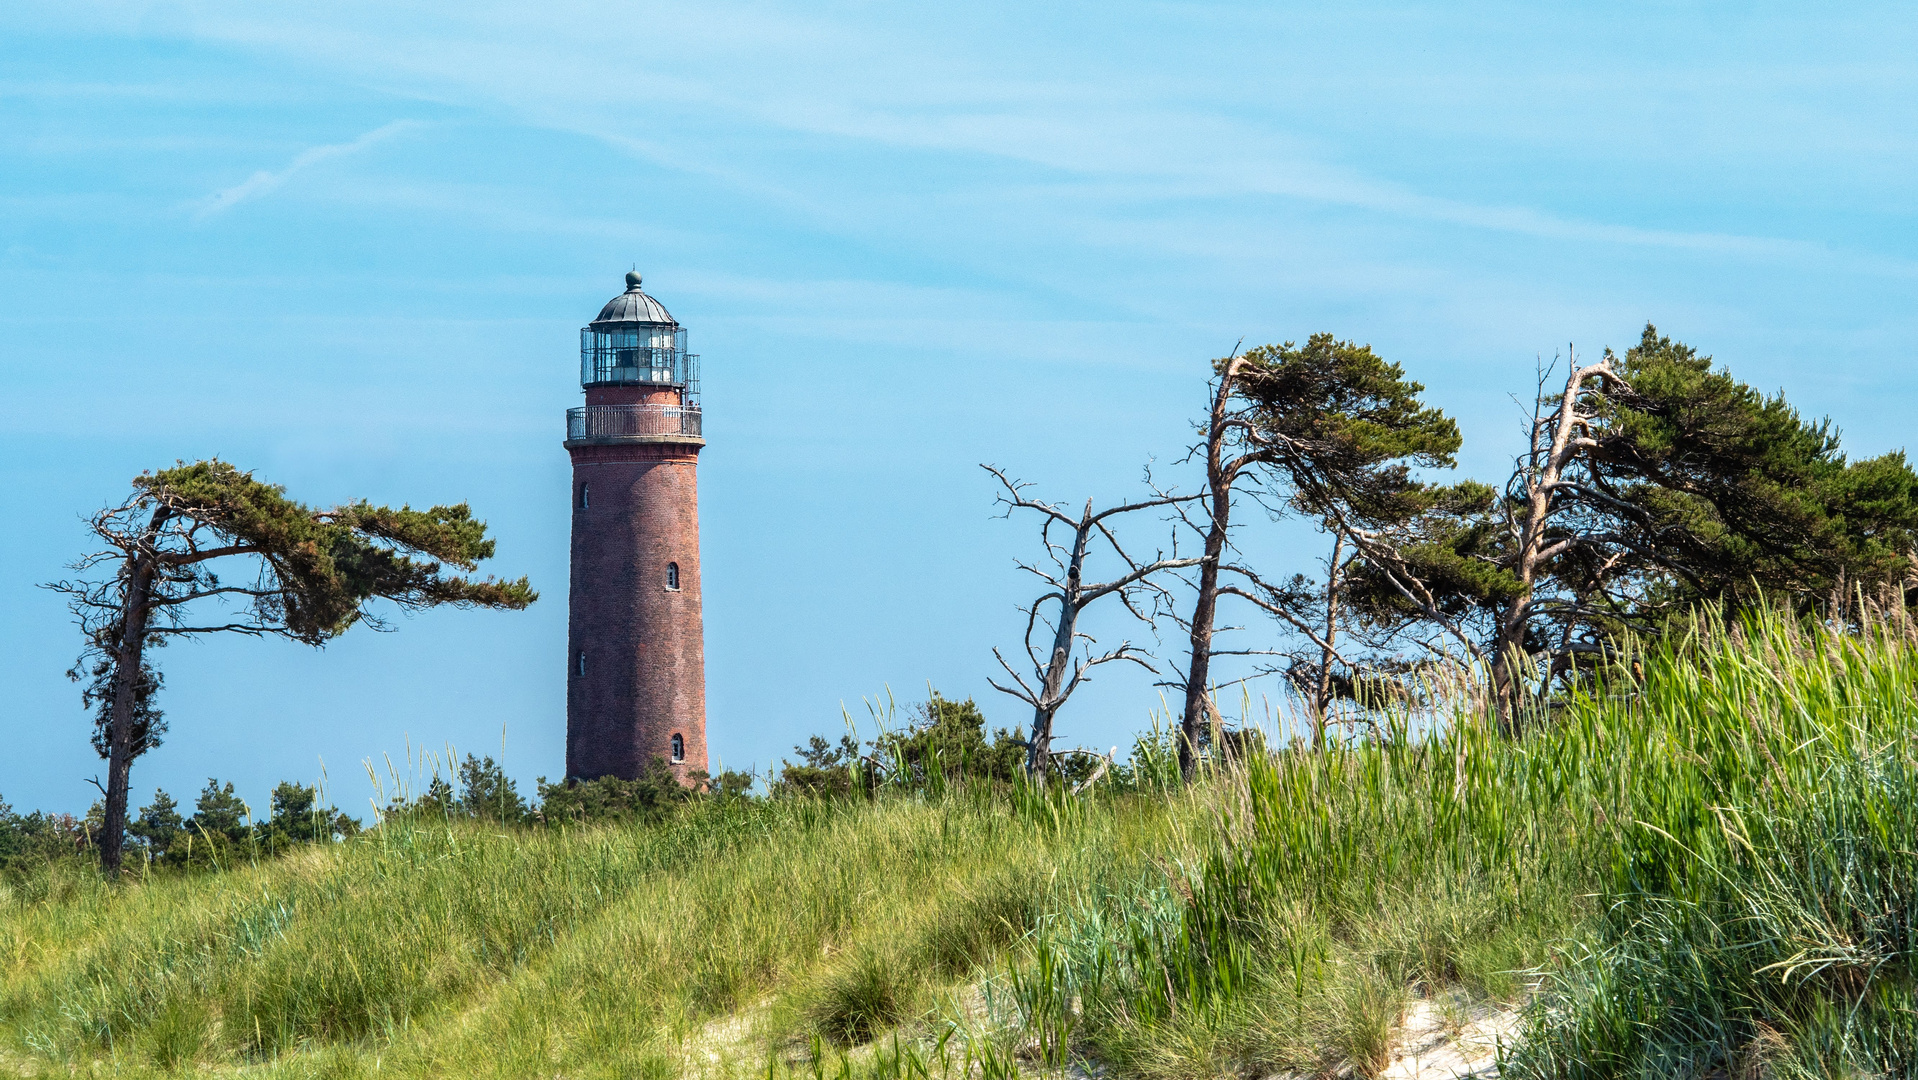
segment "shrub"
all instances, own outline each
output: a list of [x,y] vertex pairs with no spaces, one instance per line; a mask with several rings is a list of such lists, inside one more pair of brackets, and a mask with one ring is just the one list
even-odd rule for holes
[[282,781],[274,788],[270,798],[270,818],[254,830],[257,843],[266,853],[281,853],[299,844],[328,843],[355,835],[360,829],[360,822],[331,806],[320,806],[318,787]]
[[89,845],[84,821],[69,814],[50,814],[38,811],[23,815],[16,814],[4,799],[0,799],[0,870],[21,868],[52,859],[70,856],[85,850]]
[[128,824],[128,832],[144,849],[149,859],[162,864],[185,859],[186,823],[178,812],[177,803],[162,790],[156,789],[153,802],[140,809],[138,816]]
[[460,793],[454,810],[465,817],[504,824],[518,824],[529,820],[529,811],[514,782],[490,756],[477,760],[470,752],[458,767]]
[[890,768],[889,782],[915,789],[963,779],[1009,783],[1022,772],[1027,746],[1020,731],[999,730],[988,741],[983,714],[971,698],[962,702],[949,700],[934,691],[926,702],[913,707],[911,725],[904,733],[882,734],[875,746]]
[[801,760],[800,764],[782,761],[779,775],[772,785],[772,794],[784,796],[842,797],[850,795],[856,788],[864,789],[867,785],[862,771],[860,783],[855,783],[855,767],[861,766],[860,744],[850,735],[843,735],[836,745],[817,735],[812,735],[807,745],[794,747]]
[[656,822],[698,795],[698,789],[682,784],[662,757],[654,755],[640,777],[630,780],[609,776],[586,780],[571,778],[557,784],[548,784],[543,777],[538,780],[539,818],[549,825],[610,821]]

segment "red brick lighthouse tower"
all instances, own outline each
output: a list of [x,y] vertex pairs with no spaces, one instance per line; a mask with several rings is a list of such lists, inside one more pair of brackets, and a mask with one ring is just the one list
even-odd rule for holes
[[625,292],[609,301],[581,335],[581,378],[586,405],[568,410],[566,443],[573,467],[568,676],[567,774],[574,778],[637,777],[652,757],[665,759],[680,777],[707,767],[696,462],[703,445],[696,356],[686,353],[686,332],[655,299],[641,291],[641,274],[631,272]]

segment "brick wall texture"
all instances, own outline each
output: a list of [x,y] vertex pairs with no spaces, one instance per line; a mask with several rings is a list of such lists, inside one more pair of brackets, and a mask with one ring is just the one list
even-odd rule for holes
[[[684,759],[673,767],[679,775],[708,768],[696,478],[697,442],[651,442],[616,445],[580,445],[571,447],[574,478],[569,622],[567,772],[572,778],[635,777],[653,755],[669,760],[673,734],[683,736]],[[678,564],[678,589],[669,587],[669,566]],[[582,485],[589,485],[586,507],[580,506]]]

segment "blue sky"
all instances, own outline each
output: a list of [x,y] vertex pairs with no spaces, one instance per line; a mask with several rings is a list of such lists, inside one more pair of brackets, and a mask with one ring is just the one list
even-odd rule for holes
[[[986,685],[993,646],[1014,643],[1031,527],[994,519],[988,460],[1069,501],[1129,495],[1149,458],[1169,480],[1201,404],[1206,361],[1234,346],[1329,332],[1374,344],[1462,422],[1465,472],[1495,480],[1516,448],[1518,409],[1541,355],[1630,344],[1647,319],[1842,429],[1855,455],[1903,447],[1914,403],[1918,23],[1903,6],[1638,5],[626,4],[98,4],[65,0],[0,8],[0,466],[9,498],[0,544],[0,794],[16,806],[83,811],[99,768],[67,669],[78,641],[59,599],[37,588],[87,545],[81,521],[143,469],[217,453],[311,501],[470,502],[499,536],[498,573],[531,575],[545,598],[526,614],[430,613],[314,651],[285,643],[224,640],[166,650],[168,743],[135,766],[138,802],[158,784],[186,802],[209,775],[233,780],[258,805],[275,779],[328,777],[336,802],[363,811],[375,771],[421,746],[500,754],[522,784],[563,771],[567,482],[562,411],[577,400],[576,334],[636,262],[702,354],[709,446],[701,461],[711,745],[727,767],[763,766],[876,693],[976,695],[996,725],[1024,718]],[[1061,736],[1100,747],[1127,741],[1157,702],[1149,678],[1112,671],[1068,706]],[[1320,546],[1310,533],[1258,523],[1244,541],[1270,567],[1309,570]]]

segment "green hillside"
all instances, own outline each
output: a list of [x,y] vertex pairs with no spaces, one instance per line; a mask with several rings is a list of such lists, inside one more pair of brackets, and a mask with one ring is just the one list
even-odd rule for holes
[[1623,676],[1509,738],[1473,722],[1425,738],[1392,731],[1320,752],[1289,747],[1223,764],[1191,791],[1160,784],[1152,759],[1082,795],[966,783],[847,797],[716,800],[689,805],[661,824],[537,829],[412,817],[279,858],[108,885],[75,861],[16,870],[0,896],[0,1068],[29,1075],[227,1073],[268,1076],[1014,1076],[1092,1062],[1110,1074],[1158,1077],[1378,1071],[1413,1000],[1459,1021],[1500,1003],[1524,1006],[1524,1027],[1503,1068],[1522,1076],[1913,1075],[1918,993],[1911,964],[1918,917],[1918,653],[1898,627],[1850,637],[1760,619],[1673,638]]

